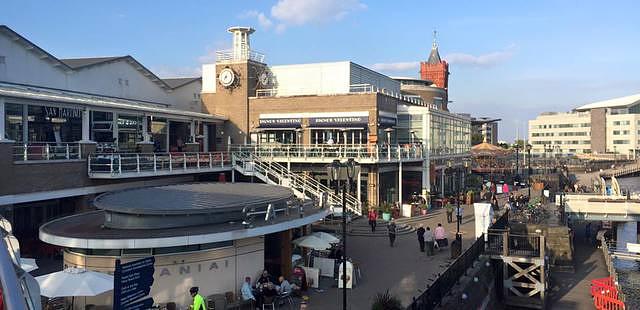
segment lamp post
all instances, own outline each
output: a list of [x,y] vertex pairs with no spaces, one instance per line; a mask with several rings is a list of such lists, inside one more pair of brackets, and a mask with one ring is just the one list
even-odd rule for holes
[[528,163],[527,164],[528,168],[527,172],[528,186],[528,196],[530,200],[531,194],[531,177],[530,179],[531,171],[531,152],[532,146],[531,144],[527,144],[526,147],[527,155],[527,159]]
[[516,150],[516,167],[515,172],[516,178],[518,177],[519,173],[519,153],[520,147],[516,140],[515,148]]
[[[327,171],[335,187],[336,196],[341,188],[342,192],[342,243],[343,249],[342,266],[343,270],[342,274],[343,294],[343,309],[347,310],[347,266],[346,243],[347,237],[346,230],[347,224],[346,217],[347,219],[346,206],[346,194],[348,189],[351,193],[351,186],[355,173],[357,165],[353,158],[349,158],[346,163],[341,163],[338,159],[334,159],[331,164],[327,167]],[[340,176],[342,175],[341,170],[345,170],[347,178],[346,182],[342,182],[342,186],[340,186]]]

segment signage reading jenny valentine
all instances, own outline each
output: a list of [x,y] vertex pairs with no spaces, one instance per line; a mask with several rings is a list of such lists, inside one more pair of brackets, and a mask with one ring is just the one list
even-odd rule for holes
[[265,128],[297,128],[301,126],[301,118],[260,118],[259,121],[259,126]]
[[309,126],[314,127],[335,126],[358,125],[368,125],[368,116],[349,116],[347,117],[321,117],[309,118]]
[[146,309],[153,304],[153,299],[148,296],[154,280],[153,276],[155,270],[154,266],[155,260],[154,256],[142,259],[123,264],[117,258],[114,275],[114,294],[113,309],[120,310],[129,310]]

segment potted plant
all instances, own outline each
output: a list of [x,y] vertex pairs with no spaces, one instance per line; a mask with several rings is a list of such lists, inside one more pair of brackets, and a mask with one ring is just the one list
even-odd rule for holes
[[419,205],[420,213],[421,215],[425,215],[427,214],[428,206],[427,204],[421,204]]
[[383,220],[388,221],[390,221],[392,208],[391,204],[387,202],[384,202],[381,207],[382,212],[382,216]]
[[377,293],[374,297],[373,303],[371,309],[374,310],[399,310],[404,309],[399,299],[393,295],[389,293],[388,289],[383,293]]

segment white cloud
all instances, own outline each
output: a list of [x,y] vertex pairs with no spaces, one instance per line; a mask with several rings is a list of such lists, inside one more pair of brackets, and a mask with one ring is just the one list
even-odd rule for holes
[[352,11],[366,8],[366,6],[358,0],[279,0],[278,3],[271,8],[271,16],[285,25],[301,25],[311,23],[325,22],[335,20],[339,20]]
[[416,72],[419,68],[419,62],[398,62],[394,63],[376,63],[372,65],[371,64],[371,69],[375,70],[393,72],[399,71],[416,70]]
[[469,66],[484,67],[489,67],[494,66],[507,61],[513,57],[515,46],[511,45],[503,50],[480,55],[475,55],[464,53],[452,53],[445,56],[444,59],[451,64],[465,65]]
[[291,26],[298,26],[311,23],[322,23],[340,20],[351,12],[366,8],[366,5],[357,0],[279,0],[276,4],[271,7],[270,16],[264,13],[255,10],[247,11],[239,15],[240,18],[255,18],[260,26],[266,30],[274,27],[275,33],[281,33]]

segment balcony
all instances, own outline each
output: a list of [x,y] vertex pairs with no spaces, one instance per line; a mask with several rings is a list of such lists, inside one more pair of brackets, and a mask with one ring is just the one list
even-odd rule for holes
[[327,144],[310,145],[298,144],[279,144],[277,145],[265,144],[259,145],[235,145],[231,146],[231,151],[236,152],[248,152],[267,160],[282,162],[309,163],[329,163],[336,159],[345,159],[352,158],[362,164],[392,163],[403,162],[420,162],[425,159],[422,146],[417,145],[398,146],[394,145],[390,146],[373,144],[349,144],[345,145]]
[[231,49],[225,50],[216,51],[216,63],[227,63],[243,61],[249,60],[264,63],[265,55],[261,53],[251,50],[244,52],[235,52]]
[[72,160],[78,160],[82,158],[81,153],[81,148],[80,143],[67,143],[45,142],[28,142],[30,143],[19,144],[15,144],[12,149],[12,157],[15,162],[32,162],[49,161]]
[[202,173],[231,171],[232,167],[230,154],[222,152],[210,152],[206,153],[116,153],[92,154],[88,156],[88,174],[91,179],[112,179],[145,177]]

